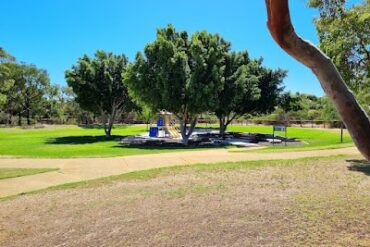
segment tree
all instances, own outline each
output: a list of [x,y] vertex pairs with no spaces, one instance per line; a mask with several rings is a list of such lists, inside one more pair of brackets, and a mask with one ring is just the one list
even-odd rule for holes
[[10,75],[11,71],[10,65],[15,61],[15,58],[9,54],[2,48],[0,46],[0,107],[5,105],[7,101],[7,93],[14,84],[14,79],[13,81]]
[[309,0],[309,6],[318,9],[320,13],[320,17],[315,19],[315,22],[320,41],[319,48],[331,58],[349,87],[357,93],[370,86],[369,81],[365,79],[370,77],[370,5],[370,1],[365,1],[352,7],[345,7],[346,0]]
[[229,49],[230,44],[217,34],[213,35],[205,31],[194,33],[190,40],[186,32],[177,32],[172,25],[168,25],[167,28],[157,30],[157,40],[145,46],[144,55],[138,52],[135,62],[129,69],[125,76],[129,89],[131,95],[139,102],[151,108],[154,113],[164,109],[172,113],[179,119],[182,138],[185,145],[188,145],[188,140],[194,130],[197,120],[199,114],[213,108],[217,104],[218,98],[218,92],[222,89],[224,82],[222,76],[224,68],[224,58]]
[[281,94],[279,98],[279,106],[285,111],[283,112],[298,111],[302,109],[301,101],[299,97],[299,95],[293,95],[289,92],[284,92],[286,93]]
[[366,159],[370,161],[370,119],[357,101],[353,94],[349,89],[332,61],[316,47],[308,42],[301,39],[295,32],[291,22],[288,0],[266,0],[266,5],[268,17],[268,27],[273,38],[288,54],[311,69],[319,80],[325,92],[332,101],[339,114],[347,128],[356,146]]
[[225,80],[223,89],[218,94],[218,103],[214,111],[219,120],[220,129],[220,134],[223,138],[228,125],[236,118],[246,113],[246,104],[252,101],[257,100],[260,96],[260,90],[258,87],[258,77],[250,72],[250,66],[251,60],[250,60],[247,52],[232,52],[225,55],[225,65],[224,74],[220,74]]
[[14,86],[9,90],[7,95],[9,99],[8,106],[9,111],[16,112],[18,113],[18,125],[21,125],[21,118],[23,113],[26,113],[27,125],[31,125],[31,119],[32,115],[42,108],[42,100],[45,93],[47,89],[50,85],[48,74],[46,70],[40,69],[33,65],[23,64],[11,64],[11,77],[14,82]]
[[229,124],[236,118],[246,114],[260,114],[270,112],[273,110],[277,103],[277,99],[279,94],[282,89],[280,86],[286,73],[280,70],[273,71],[262,66],[262,59],[256,60],[250,60],[247,52],[233,52],[226,55],[225,62],[225,67],[224,74],[225,82],[223,90],[219,92],[218,99],[219,99],[217,107],[214,111],[219,120],[221,137],[223,136]]
[[102,51],[96,51],[94,59],[86,55],[79,59],[76,65],[73,65],[72,69],[66,71],[65,76],[68,84],[73,90],[76,96],[75,100],[77,101],[81,108],[88,111],[101,116],[103,121],[104,129],[106,137],[110,137],[113,124],[116,116],[121,114],[124,111],[128,111],[132,108],[133,104],[128,94],[126,85],[124,83],[122,75],[127,69],[128,60],[126,56],[122,55],[114,55],[110,53]]

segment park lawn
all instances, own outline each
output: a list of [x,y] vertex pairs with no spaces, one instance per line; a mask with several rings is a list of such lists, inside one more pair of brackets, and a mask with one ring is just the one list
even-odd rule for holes
[[59,170],[58,168],[0,168],[0,180],[3,179],[5,179],[19,177],[37,174],[40,173],[45,173],[47,172]]
[[[287,132],[287,136],[290,138],[297,138],[297,139],[305,142],[307,144],[300,146],[272,146],[260,151],[267,152],[274,150],[290,150],[292,151],[306,149],[304,150],[317,149],[329,149],[347,147],[352,146],[353,144],[350,136],[345,129],[343,137],[343,143],[340,142],[340,129],[318,129],[306,128],[288,127]],[[236,132],[242,132],[259,133],[272,134],[272,126],[230,126],[227,131]],[[286,134],[283,132],[276,132],[276,135],[284,136]]]
[[146,125],[117,125],[112,130],[112,138],[105,138],[103,129],[99,128],[87,128],[76,126],[48,126],[45,128],[34,129],[14,128],[0,128],[0,155],[20,157],[45,158],[63,158],[86,157],[106,157],[121,156],[141,154],[149,154],[167,152],[171,152],[192,149],[190,148],[179,148],[147,147],[143,148],[139,147],[131,147],[120,144],[120,139],[125,136],[141,134],[146,132]]
[[[112,131],[113,137],[109,139],[105,138],[103,130],[99,128],[84,128],[76,126],[47,126],[46,128],[34,129],[10,128],[0,128],[0,155],[20,157],[47,158],[62,158],[85,157],[100,157],[121,156],[141,154],[148,154],[189,150],[199,150],[199,148],[180,148],[130,147],[119,143],[120,137],[139,134],[146,132],[146,125],[118,125]],[[308,143],[298,149],[306,148],[335,147],[341,147],[351,145],[351,139],[346,132],[343,145],[339,143],[339,132],[334,130],[329,130],[298,128],[288,128],[288,137],[295,137]],[[229,131],[271,133],[271,126],[230,126]],[[277,149],[284,149],[287,147],[271,147]]]
[[[154,169],[51,188],[40,193],[19,196],[0,201],[0,245],[22,246],[29,245],[52,246],[60,245],[77,246],[105,245],[110,246],[243,246],[247,244],[251,246],[370,246],[370,216],[368,212],[370,187],[370,175],[369,164],[358,159],[361,157],[336,156],[321,158],[317,157],[292,160],[226,162],[217,164],[200,164],[189,166]],[[34,223],[37,218],[38,224]]]

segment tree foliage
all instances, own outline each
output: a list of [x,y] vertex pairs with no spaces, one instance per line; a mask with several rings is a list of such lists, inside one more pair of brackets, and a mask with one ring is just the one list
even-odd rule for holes
[[279,95],[283,89],[281,85],[283,80],[286,76],[286,72],[282,70],[272,70],[263,66],[262,63],[262,59],[254,60],[250,59],[247,52],[231,52],[226,55],[225,64],[225,69],[224,73],[225,83],[223,88],[220,92],[218,98],[219,99],[218,104],[214,111],[220,122],[220,133],[223,135],[231,121],[236,118],[246,114],[264,114],[273,111],[278,102],[277,101]]
[[357,93],[363,90],[369,86],[370,70],[370,1],[366,1],[351,7],[345,7],[346,0],[310,0],[309,4],[311,7],[318,8],[320,12],[320,17],[314,20],[315,22],[320,41],[320,47],[333,61],[338,68],[347,84]]
[[[182,138],[184,143],[186,144],[196,124],[198,115],[199,114],[213,108],[218,102],[218,92],[223,89],[224,58],[230,47],[230,44],[217,34],[211,34],[205,31],[194,33],[190,39],[187,32],[177,32],[172,25],[168,25],[166,28],[157,30],[157,39],[145,47],[144,54],[138,52],[135,62],[125,75],[131,95],[139,102],[148,106],[155,112],[165,109],[175,114],[180,121]],[[190,125],[189,129],[186,128],[189,123]]]
[[10,66],[15,60],[15,58],[8,53],[2,48],[0,46],[0,106],[2,106],[6,104],[7,98],[7,93],[14,84],[14,80],[12,80],[11,75],[11,70]]
[[13,111],[18,112],[19,118],[19,125],[21,125],[21,117],[24,112],[27,118],[27,124],[30,125],[31,123],[31,118],[33,114],[42,109],[42,103],[45,92],[50,87],[50,83],[47,71],[46,70],[37,68],[35,65],[21,64],[11,64],[11,77],[15,84],[9,89],[7,94],[8,98],[7,108],[9,111]]
[[110,136],[112,126],[116,117],[124,111],[129,111],[133,108],[133,103],[128,95],[127,88],[124,83],[122,75],[127,70],[128,59],[123,55],[116,55],[102,51],[97,51],[94,58],[85,55],[78,60],[77,64],[73,66],[71,70],[66,70],[66,79],[68,84],[73,90],[76,96],[76,100],[82,109],[89,111],[102,117],[106,136]]

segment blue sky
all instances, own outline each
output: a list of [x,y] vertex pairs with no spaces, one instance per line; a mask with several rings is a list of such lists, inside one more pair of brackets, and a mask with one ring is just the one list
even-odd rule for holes
[[[283,68],[289,71],[285,84],[287,90],[304,92],[319,95],[323,93],[317,80],[309,70],[288,56],[275,44],[270,36],[266,27],[266,15],[264,0],[189,0],[185,1],[165,0],[56,0],[8,0],[2,2],[2,13],[0,17],[0,45],[20,60],[48,70],[52,83],[65,85],[64,71],[72,66],[78,58],[85,54],[91,55],[98,49],[126,54],[132,61],[137,51],[141,51],[147,43],[154,40],[156,29],[171,23],[179,30],[186,30],[191,33],[200,30],[207,30],[213,33],[219,33],[232,43],[233,50],[248,50],[252,57],[263,57],[266,65],[273,68]],[[290,0],[293,22],[299,34],[316,44],[318,40],[312,20],[318,13],[314,10],[306,8],[306,0]]]

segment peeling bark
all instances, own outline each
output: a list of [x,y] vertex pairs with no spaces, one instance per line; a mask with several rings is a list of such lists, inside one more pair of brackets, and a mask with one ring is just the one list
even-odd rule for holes
[[312,70],[319,80],[323,89],[333,103],[350,134],[357,148],[366,159],[370,161],[370,119],[358,103],[350,89],[349,89],[335,66],[328,56],[323,53],[316,47],[307,41],[305,41],[296,34],[291,22],[289,8],[288,0],[265,0],[268,17],[268,27],[272,36],[282,49],[283,49],[291,56]]

